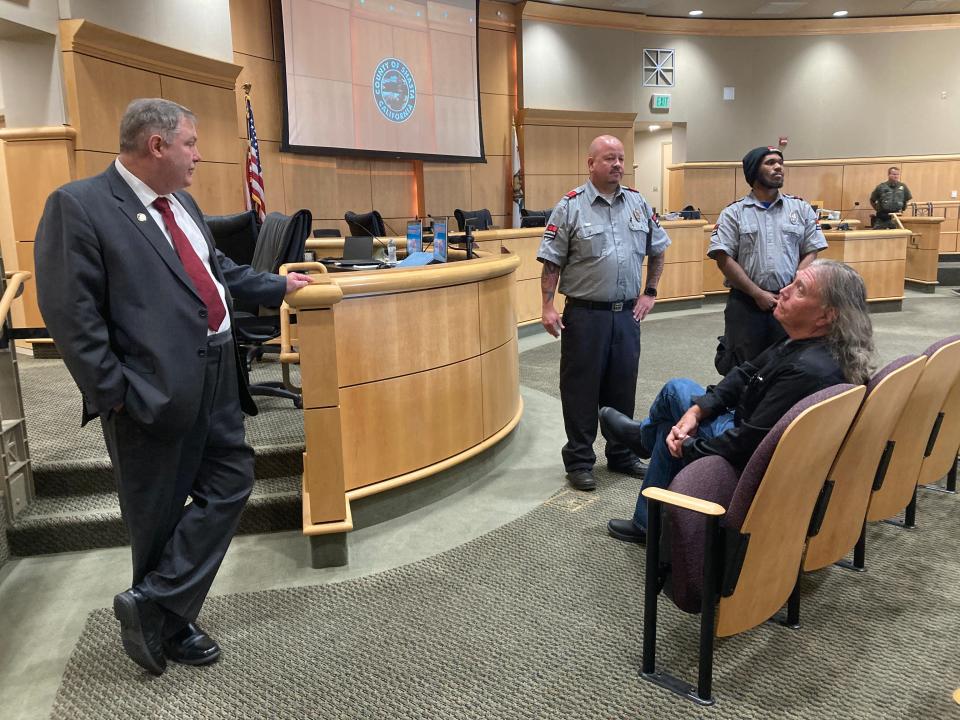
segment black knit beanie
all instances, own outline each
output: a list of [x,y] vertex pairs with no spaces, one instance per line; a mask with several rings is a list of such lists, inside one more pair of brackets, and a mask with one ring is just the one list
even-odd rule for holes
[[765,157],[770,154],[778,154],[783,161],[783,154],[780,149],[774,147],[762,146],[750,150],[743,158],[742,162],[744,175],[748,185],[752,187],[758,173],[760,165]]

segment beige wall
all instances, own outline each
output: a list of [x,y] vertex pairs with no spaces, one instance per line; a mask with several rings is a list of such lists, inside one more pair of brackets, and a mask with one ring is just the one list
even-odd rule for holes
[[[954,153],[960,150],[960,84],[956,70],[960,65],[960,30],[770,37],[711,37],[670,35],[524,19],[521,36],[525,107],[594,112],[637,112],[638,123],[660,119],[687,123],[686,161],[734,160],[755,145],[775,143],[780,135],[789,135],[788,158],[817,158]],[[643,48],[672,48],[676,50],[676,87],[659,91],[672,94],[673,107],[666,116],[649,112],[650,88],[643,88],[640,68]],[[736,87],[735,101],[722,101],[723,86]]]

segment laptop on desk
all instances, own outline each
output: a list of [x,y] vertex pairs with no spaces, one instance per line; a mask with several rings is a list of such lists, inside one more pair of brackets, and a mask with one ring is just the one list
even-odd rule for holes
[[367,236],[351,236],[344,239],[343,254],[341,258],[336,260],[338,265],[347,266],[379,266],[381,262],[373,258],[373,248],[374,238]]

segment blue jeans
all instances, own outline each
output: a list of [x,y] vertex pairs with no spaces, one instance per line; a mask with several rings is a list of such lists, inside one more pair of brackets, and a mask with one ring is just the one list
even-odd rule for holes
[[[702,386],[689,379],[671,379],[663,387],[650,407],[648,417],[642,421],[641,440],[645,448],[651,451],[650,461],[641,489],[652,487],[667,488],[673,479],[683,466],[683,461],[671,455],[665,441],[672,427],[693,404],[693,398],[706,392]],[[733,426],[733,412],[728,412],[706,421],[699,425],[696,436],[709,439],[721,434]],[[633,522],[637,527],[647,529],[647,502],[641,493],[638,497]]]

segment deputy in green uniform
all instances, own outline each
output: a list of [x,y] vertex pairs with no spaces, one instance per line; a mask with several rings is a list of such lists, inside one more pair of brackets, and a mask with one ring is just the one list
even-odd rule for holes
[[912,198],[912,194],[907,186],[900,182],[900,170],[896,167],[889,167],[888,172],[888,180],[878,185],[871,194],[870,203],[877,212],[873,217],[871,228],[876,229],[895,229],[896,225],[890,215],[892,213],[901,213]]

